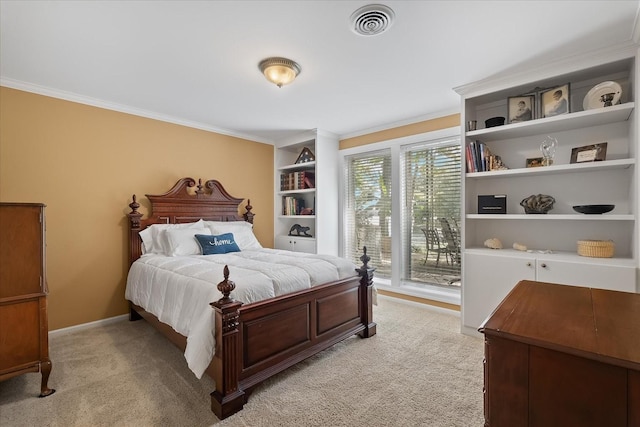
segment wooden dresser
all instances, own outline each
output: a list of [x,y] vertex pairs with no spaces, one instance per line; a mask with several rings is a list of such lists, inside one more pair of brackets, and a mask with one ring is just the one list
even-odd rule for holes
[[485,426],[497,427],[508,426],[578,426],[582,427],[599,426],[640,426],[640,294],[527,281],[520,281],[479,329],[485,336]]
[[52,366],[48,352],[47,286],[45,271],[45,225],[44,204],[30,203],[0,203],[0,381],[28,372],[41,372],[42,376],[40,398],[52,394],[55,390],[48,387],[48,380]]

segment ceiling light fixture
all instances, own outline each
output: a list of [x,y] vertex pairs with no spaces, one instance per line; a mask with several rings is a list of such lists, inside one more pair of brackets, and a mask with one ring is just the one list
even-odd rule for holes
[[281,87],[290,83],[300,74],[301,68],[299,64],[294,61],[280,57],[272,57],[262,60],[259,64],[259,69],[269,81],[275,84],[279,87]]

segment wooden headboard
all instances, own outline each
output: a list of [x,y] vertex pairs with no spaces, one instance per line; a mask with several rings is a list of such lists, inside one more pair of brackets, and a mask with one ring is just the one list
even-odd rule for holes
[[202,186],[202,180],[198,180],[198,184],[193,178],[181,178],[167,193],[160,195],[145,195],[151,203],[151,208],[148,218],[142,219],[142,214],[137,211],[140,206],[134,193],[133,200],[129,205],[131,212],[127,215],[129,219],[129,260],[131,264],[142,255],[142,241],[138,233],[153,224],[172,224],[194,222],[200,219],[215,221],[237,221],[242,220],[252,223],[254,215],[251,211],[250,199],[245,207],[246,211],[241,217],[238,213],[240,204],[245,199],[233,198],[217,180],[208,180]]

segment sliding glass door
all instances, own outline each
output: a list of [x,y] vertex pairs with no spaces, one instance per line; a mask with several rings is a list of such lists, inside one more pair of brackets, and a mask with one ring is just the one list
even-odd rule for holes
[[460,286],[460,232],[459,228],[461,207],[461,159],[458,138],[406,146],[402,150],[403,203],[401,212],[403,231],[403,251],[404,267],[401,280],[443,286]]
[[423,291],[447,292],[448,302],[459,298],[461,263],[460,249],[461,177],[461,153],[459,136],[450,132],[449,136],[431,139],[408,138],[378,144],[368,151],[366,146],[343,151],[343,166],[344,176],[342,190],[343,221],[341,225],[343,255],[359,264],[363,246],[367,247],[371,265],[376,268],[375,277],[385,286]]

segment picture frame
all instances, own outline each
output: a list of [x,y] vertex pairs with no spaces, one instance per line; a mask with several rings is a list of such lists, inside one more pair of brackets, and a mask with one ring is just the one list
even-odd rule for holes
[[563,85],[544,90],[540,95],[541,109],[542,117],[546,118],[569,113],[570,111],[570,84],[568,83]]
[[508,123],[517,123],[531,120],[535,118],[536,99],[535,95],[521,95],[523,96],[509,97],[508,100]]
[[580,163],[589,162],[602,161],[606,160],[607,142],[600,142],[602,143],[588,145],[579,147],[572,148],[571,154],[570,163]]
[[526,161],[526,168],[539,167],[543,166],[543,157],[536,157],[534,158],[527,158]]
[[315,157],[312,151],[308,147],[304,147],[294,164],[298,164],[311,162],[315,161]]

